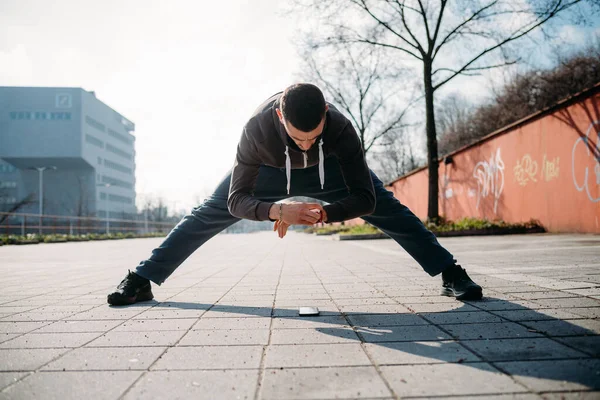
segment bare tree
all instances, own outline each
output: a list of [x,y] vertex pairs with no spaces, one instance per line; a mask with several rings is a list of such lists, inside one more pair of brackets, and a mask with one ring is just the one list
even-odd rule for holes
[[[500,87],[496,89],[492,99],[475,107],[463,97],[456,95],[447,96],[438,105],[438,114],[439,149],[441,154],[446,154],[471,143],[493,132],[536,112],[552,106],[560,101],[597,85],[600,81],[600,41],[596,41],[575,51],[571,49],[556,52],[555,63],[550,69],[530,68],[525,71],[517,71]],[[597,112],[585,111],[591,121],[596,121]],[[573,126],[578,131],[572,120],[562,121]],[[583,137],[586,133],[579,132]],[[557,116],[561,118],[562,112]]]
[[397,90],[393,84],[401,80],[403,70],[392,65],[385,60],[385,54],[378,48],[353,46],[348,43],[340,43],[334,46],[324,47],[315,46],[310,39],[302,44],[301,55],[305,61],[303,78],[313,82],[322,87],[327,97],[349,117],[358,133],[365,154],[385,136],[393,134],[398,138],[406,125],[405,120],[410,105],[409,100],[401,97],[404,93]]
[[[27,205],[36,203],[36,196],[32,193],[28,194],[28,195],[14,203],[4,209],[0,209],[4,214],[0,215],[0,224],[4,222],[9,216],[11,214],[17,212],[21,208]],[[0,198],[5,197],[0,191]]]
[[411,141],[407,132],[403,132],[399,135],[392,134],[385,137],[378,146],[379,148],[375,157],[371,159],[379,178],[385,183],[389,183],[399,177],[404,175],[417,168],[424,165],[423,161],[418,157],[414,149],[414,145]]
[[471,142],[479,137],[475,131],[469,127],[474,107],[468,100],[459,94],[453,93],[440,101],[437,107],[438,112],[436,120],[439,145],[438,151],[442,155],[447,154],[466,144]]
[[447,0],[332,0],[324,2],[320,0],[297,0],[297,5],[319,18],[320,46],[327,46],[343,43],[372,46],[387,49],[393,52],[398,63],[408,60],[413,62],[420,72],[425,103],[428,173],[429,180],[428,219],[435,220],[439,219],[438,196],[438,150],[434,106],[434,93],[457,76],[474,74],[515,63],[519,59],[510,51],[510,45],[548,25],[549,21],[568,13],[578,18],[578,22],[585,21],[585,16],[598,11],[599,5],[595,0],[467,0],[451,2]]

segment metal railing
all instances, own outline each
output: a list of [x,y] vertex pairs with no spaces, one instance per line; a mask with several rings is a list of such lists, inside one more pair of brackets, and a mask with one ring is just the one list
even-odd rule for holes
[[145,234],[159,232],[169,232],[176,224],[176,222],[158,222],[145,220],[87,217],[82,217],[58,215],[43,215],[28,213],[12,213],[0,212],[0,235],[19,235],[24,236],[31,233],[40,234],[57,234],[78,235],[87,234],[124,233]]

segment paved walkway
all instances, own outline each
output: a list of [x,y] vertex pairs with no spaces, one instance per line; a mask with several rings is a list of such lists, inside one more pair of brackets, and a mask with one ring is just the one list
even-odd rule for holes
[[[157,300],[124,308],[109,308],[105,303],[106,293],[161,240],[151,239],[0,247],[0,372],[0,399],[162,399],[179,398],[284,399],[389,398],[449,396],[492,399],[547,399],[600,398],[600,236],[544,235],[441,239],[477,281],[485,287],[486,301],[463,303],[437,295],[441,278],[430,278],[391,240],[344,242],[293,233],[281,241],[272,232],[243,235],[219,235],[195,254],[161,287],[153,289]],[[322,312],[321,317],[297,318],[297,306],[317,305]]]

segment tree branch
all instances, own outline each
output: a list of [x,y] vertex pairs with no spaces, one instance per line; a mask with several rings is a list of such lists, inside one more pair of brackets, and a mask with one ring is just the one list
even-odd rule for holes
[[582,0],[573,0],[573,1],[561,7],[561,2],[559,1],[556,5],[553,10],[549,12],[546,16],[534,23],[531,27],[527,28],[523,31],[524,28],[522,27],[513,32],[509,37],[493,46],[488,48],[483,51],[446,79],[433,87],[434,91],[442,86],[466,69],[472,64],[486,54],[497,49],[506,44],[524,36],[547,21],[561,11],[581,1]]
[[[518,59],[513,61],[508,61],[504,63],[486,66],[480,67],[467,68],[463,70],[460,74],[465,74],[463,73],[469,71],[473,71],[486,70],[501,67],[512,65],[518,63]],[[446,71],[447,71],[455,73],[458,71],[448,68],[437,68],[432,74],[432,76],[436,74],[437,72]]]
[[474,13],[467,19],[460,24],[455,27],[451,32],[447,34],[441,42],[435,49],[433,53],[432,59],[435,59],[439,51],[443,46],[445,44],[449,41],[454,34],[464,26],[470,22],[476,19],[482,13],[487,9],[494,6],[499,0],[495,0],[486,6],[478,10]]
[[379,24],[388,30],[393,34],[412,47],[420,51],[422,50],[419,43],[415,40],[417,44],[416,45],[412,43],[402,35],[394,30],[389,24],[383,21],[374,14],[366,4],[365,0],[361,0],[362,8]]

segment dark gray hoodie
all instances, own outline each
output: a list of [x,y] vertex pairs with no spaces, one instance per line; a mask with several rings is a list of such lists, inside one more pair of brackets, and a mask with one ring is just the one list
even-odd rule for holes
[[288,185],[287,190],[288,194],[291,177],[291,169],[298,169],[310,167],[319,164],[321,188],[323,188],[325,178],[323,164],[325,157],[337,157],[350,195],[340,201],[324,206],[329,222],[337,222],[358,217],[372,213],[375,206],[375,195],[372,181],[359,138],[349,120],[330,104],[321,138],[306,152],[299,149],[289,137],[276,112],[282,92],[270,98],[260,106],[245,125],[237,150],[236,159],[232,170],[228,204],[230,213],[239,218],[261,221],[268,220],[269,210],[273,203],[260,201],[253,195],[260,165],[286,169]]

